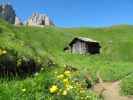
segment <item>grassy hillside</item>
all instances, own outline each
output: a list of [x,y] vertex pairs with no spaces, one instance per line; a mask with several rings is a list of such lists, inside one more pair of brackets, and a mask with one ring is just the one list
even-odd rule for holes
[[[0,91],[0,98],[3,100],[16,100],[22,98],[22,100],[42,100],[46,98],[50,100],[50,96],[54,98],[56,97],[48,93],[47,85],[52,83],[53,77],[56,75],[53,73],[57,72],[59,73],[64,69],[64,65],[70,65],[73,67],[78,69],[79,80],[84,81],[84,76],[88,74],[92,77],[93,83],[97,82],[96,81],[96,74],[99,70],[102,77],[105,81],[123,80],[122,87],[123,93],[127,95],[133,95],[133,91],[131,89],[133,88],[132,84],[132,80],[129,81],[132,77],[131,73],[133,72],[133,34],[133,26],[123,25],[118,26],[114,26],[107,28],[69,28],[47,27],[42,28],[34,27],[28,27],[24,26],[20,27],[17,27],[10,25],[2,20],[0,20],[0,48],[7,50],[7,52],[12,53],[17,55],[14,56],[18,59],[25,58],[31,58],[40,63],[41,63],[41,67],[45,67],[48,59],[51,59],[55,65],[54,64],[54,68],[47,71],[41,71],[37,77],[29,77],[23,80],[13,79],[15,80],[9,81],[1,78]],[[102,47],[100,55],[83,55],[66,53],[62,50],[75,36],[81,36],[91,38],[100,41]],[[89,93],[91,100],[100,100],[93,93]],[[19,91],[26,88],[25,93]],[[75,98],[68,97],[70,100]],[[123,78],[129,75],[129,78]],[[56,100],[63,100],[61,98]]]

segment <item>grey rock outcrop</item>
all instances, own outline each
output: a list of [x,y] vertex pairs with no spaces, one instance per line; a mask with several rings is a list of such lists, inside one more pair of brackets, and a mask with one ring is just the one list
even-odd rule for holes
[[23,24],[19,17],[16,16],[15,19],[15,24],[16,26],[20,26],[23,25]]
[[0,5],[0,17],[4,19],[10,23],[13,24],[15,23],[15,19],[16,15],[14,10],[12,6],[8,4],[4,4]]
[[[23,25],[23,24],[19,17],[17,17],[15,11],[12,6],[13,5],[7,4],[0,4],[0,17],[7,21],[8,22],[17,26]],[[31,26],[37,26],[41,27],[46,26],[53,26],[54,24],[48,16],[44,14],[38,13],[33,13],[33,14],[28,20],[26,23],[26,25]]]
[[54,24],[53,23],[48,16],[43,14],[37,13],[33,13],[33,15],[28,19],[27,24],[29,26],[42,26],[40,27],[47,26],[53,26]]

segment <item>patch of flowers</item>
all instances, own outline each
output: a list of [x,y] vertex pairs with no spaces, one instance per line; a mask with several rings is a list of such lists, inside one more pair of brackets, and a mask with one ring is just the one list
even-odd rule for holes
[[93,93],[93,92],[88,89],[87,88],[87,84],[86,84],[80,80],[78,79],[77,78],[74,73],[76,72],[72,72],[68,70],[65,71],[61,73],[57,73],[57,71],[54,77],[55,77],[55,82],[53,82],[53,84],[49,86],[49,92],[53,97],[57,97],[59,100],[59,97],[65,97],[65,100],[72,98],[70,99],[72,100],[98,100],[97,98],[99,97]]
[[49,90],[51,94],[52,93],[57,93],[59,88],[58,87],[57,85],[52,85]]

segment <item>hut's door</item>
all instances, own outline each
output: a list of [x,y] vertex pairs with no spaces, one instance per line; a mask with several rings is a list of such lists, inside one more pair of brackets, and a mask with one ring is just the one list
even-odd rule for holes
[[87,49],[88,53],[93,54],[99,53],[99,47],[97,47],[97,45],[93,43],[89,43],[88,45],[87,43]]

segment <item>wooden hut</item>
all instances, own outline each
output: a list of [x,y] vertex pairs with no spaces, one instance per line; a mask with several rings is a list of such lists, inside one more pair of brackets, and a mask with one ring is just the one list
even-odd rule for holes
[[69,44],[68,46],[64,48],[64,51],[68,51],[72,53],[87,54],[85,53],[95,54],[100,53],[100,47],[101,49],[100,43],[94,40],[88,38],[82,37],[75,37]]

